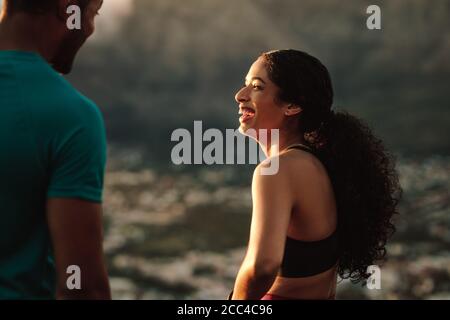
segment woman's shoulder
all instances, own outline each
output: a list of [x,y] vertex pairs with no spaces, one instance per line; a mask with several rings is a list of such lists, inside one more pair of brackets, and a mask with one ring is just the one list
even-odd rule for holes
[[324,168],[319,159],[310,153],[302,150],[291,150],[281,153],[276,156],[270,157],[261,162],[255,169],[254,174],[254,180],[262,182],[273,183],[279,183],[288,182],[294,178],[297,181],[303,177],[306,180],[314,179],[314,177],[324,172]]
[[310,174],[317,174],[323,172],[324,167],[319,159],[315,155],[310,152],[302,150],[296,149],[292,149],[287,151],[283,152],[279,155],[279,171],[290,176],[294,173],[302,173],[303,176]]

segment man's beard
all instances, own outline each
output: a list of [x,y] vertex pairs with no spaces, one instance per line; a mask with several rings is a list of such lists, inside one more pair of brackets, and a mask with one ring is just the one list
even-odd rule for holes
[[81,47],[85,43],[86,39],[82,30],[74,30],[69,32],[66,38],[62,40],[53,58],[50,62],[53,68],[58,72],[62,74],[67,74],[71,72],[76,55]]

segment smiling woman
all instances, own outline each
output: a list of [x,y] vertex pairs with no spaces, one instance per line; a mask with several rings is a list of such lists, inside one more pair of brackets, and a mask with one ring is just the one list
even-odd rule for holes
[[304,52],[295,50],[278,50],[262,54],[252,65],[245,79],[245,84],[237,93],[235,98],[243,115],[240,119],[240,129],[245,135],[250,130],[280,130],[278,142],[265,143],[258,136],[254,137],[270,159],[278,157],[279,169],[275,175],[263,175],[264,162],[255,169],[252,186],[253,212],[248,250],[238,274],[232,295],[232,299],[335,299],[337,275],[358,282],[369,278],[367,268],[383,260],[386,254],[386,242],[395,229],[390,219],[396,214],[400,191],[399,183],[393,160],[383,147],[382,141],[376,138],[362,121],[347,113],[333,111],[333,90],[330,76],[326,67],[316,58]]

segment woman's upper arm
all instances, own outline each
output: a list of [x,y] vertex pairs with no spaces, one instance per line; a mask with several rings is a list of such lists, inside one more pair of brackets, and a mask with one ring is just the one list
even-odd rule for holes
[[289,176],[285,169],[287,168],[280,165],[280,169],[276,175],[262,175],[261,170],[264,162],[255,169],[252,186],[253,210],[249,246],[246,258],[250,260],[256,266],[263,266],[269,268],[278,268],[282,261],[285,242],[291,214],[292,202],[292,194],[289,184]]

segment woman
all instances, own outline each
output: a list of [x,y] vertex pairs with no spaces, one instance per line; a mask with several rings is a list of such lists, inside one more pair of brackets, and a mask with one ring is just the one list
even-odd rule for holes
[[[304,52],[293,50],[279,50],[262,54],[251,66],[243,87],[236,95],[240,115],[240,131],[256,139],[269,159],[255,169],[252,185],[253,209],[249,244],[245,258],[239,271],[231,299],[335,299],[337,276],[357,282],[368,278],[367,267],[381,261],[386,255],[385,242],[395,230],[390,218],[396,213],[396,208],[401,191],[393,162],[385,150],[380,140],[374,137],[366,125],[350,114],[332,111],[333,95],[332,83],[327,69],[319,60]],[[256,134],[261,129],[279,129],[279,140],[266,143]],[[262,174],[264,168],[273,157],[278,157],[279,169],[275,175]]]

